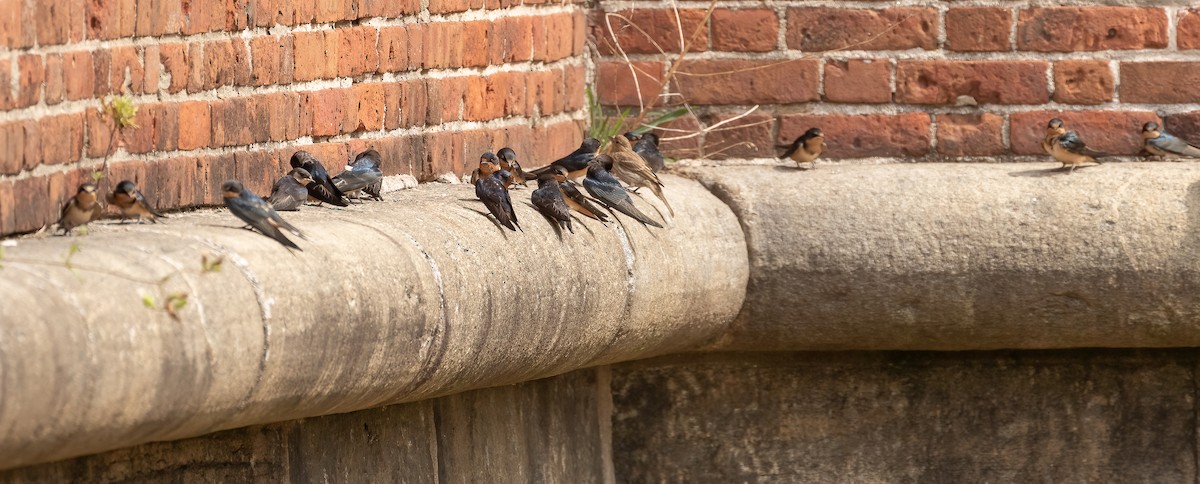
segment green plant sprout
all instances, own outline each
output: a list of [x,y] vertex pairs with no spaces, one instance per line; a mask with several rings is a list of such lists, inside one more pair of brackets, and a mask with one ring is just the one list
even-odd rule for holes
[[[663,112],[654,111],[633,116],[632,108],[627,107],[618,111],[616,119],[604,114],[604,108],[591,88],[587,87],[585,91],[589,108],[589,125],[588,136],[598,139],[602,142],[602,147],[608,143],[610,138],[628,132],[635,134],[642,134],[650,131],[659,126],[683,117],[689,113],[686,106]],[[638,122],[638,118],[644,120]]]

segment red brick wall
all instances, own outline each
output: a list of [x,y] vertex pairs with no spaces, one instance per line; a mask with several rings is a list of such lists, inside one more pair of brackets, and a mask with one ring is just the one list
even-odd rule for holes
[[[0,234],[29,231],[55,221],[62,203],[110,154],[107,187],[122,179],[134,179],[160,209],[220,203],[217,187],[225,179],[239,177],[258,193],[266,193],[299,147],[315,152],[335,171],[354,153],[372,146],[384,155],[384,172],[428,179],[444,172],[463,173],[480,152],[510,144],[533,165],[578,146],[583,115],[585,15],[580,7],[567,3],[503,0],[429,0],[427,9],[415,0],[0,0]],[[125,130],[123,146],[109,146],[110,120],[96,112],[102,97],[127,92],[139,107],[138,128]]]
[[[1178,0],[1145,7],[1092,5],[1057,7],[999,0],[970,3],[926,0],[903,8],[884,2],[826,2],[826,6],[795,0],[759,5],[719,2],[705,25],[706,2],[684,4],[679,16],[688,35],[700,24],[700,34],[666,91],[673,94],[668,105],[686,101],[694,106],[700,120],[676,124],[693,127],[713,125],[759,106],[753,113],[699,137],[672,144],[676,156],[774,156],[773,144],[789,142],[811,126],[822,126],[829,145],[828,158],[907,157],[929,160],[1041,160],[1040,139],[1047,119],[1059,115],[1095,148],[1129,156],[1140,150],[1140,123],[1163,116],[1167,127],[1200,144],[1200,9]],[[602,57],[596,61],[598,91],[603,104],[638,105],[631,73],[611,38],[604,12],[630,17],[636,28],[609,15],[618,42],[639,71],[645,100],[658,93],[669,61],[678,54],[661,55],[655,44],[674,54],[681,51],[676,19],[669,2],[601,2],[591,15],[591,34]]]

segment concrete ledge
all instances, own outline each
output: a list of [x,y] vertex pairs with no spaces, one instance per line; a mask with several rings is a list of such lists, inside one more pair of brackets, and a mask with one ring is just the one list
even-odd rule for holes
[[745,307],[729,333],[709,343],[712,350],[951,350],[1098,347],[1200,347],[1200,163],[1121,163],[1081,169],[1070,175],[1041,164],[905,164],[869,166],[835,165],[802,172],[790,167],[733,167],[693,169],[689,171],[738,212],[749,245],[751,276]]
[[[22,240],[0,263],[0,399],[0,468],[10,468],[154,441],[179,439],[242,426],[345,412],[535,379],[579,368],[676,352],[713,338],[727,326],[742,305],[747,277],[745,242],[736,219],[727,206],[694,181],[669,176],[663,179],[678,216],[666,230],[647,229],[618,216],[623,225],[605,227],[589,220],[561,237],[528,203],[528,189],[515,196],[525,233],[510,233],[489,222],[468,185],[437,185],[388,194],[386,202],[361,204],[345,210],[309,208],[286,217],[310,235],[302,253],[291,254],[266,237],[243,231],[229,213],[206,211],[172,217],[166,224],[137,226],[97,224],[89,237]],[[179,321],[142,306],[142,294],[189,293]],[[220,273],[200,273],[203,252],[227,257]],[[74,272],[60,266],[74,240],[79,243]],[[115,276],[111,272],[150,282],[175,273],[161,288]],[[16,259],[47,261],[52,265],[21,264]]]

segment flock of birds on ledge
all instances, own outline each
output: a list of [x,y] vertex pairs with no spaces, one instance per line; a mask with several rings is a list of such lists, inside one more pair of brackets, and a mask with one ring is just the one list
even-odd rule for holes
[[[652,133],[642,135],[627,134],[612,137],[606,153],[599,153],[601,141],[587,137],[577,150],[543,167],[526,172],[519,163],[515,151],[506,147],[496,154],[485,152],[471,176],[476,195],[500,225],[514,231],[522,230],[513,207],[509,189],[536,180],[537,188],[531,192],[531,202],[538,211],[559,228],[574,233],[571,221],[572,211],[607,224],[609,217],[597,204],[624,214],[646,225],[662,228],[662,224],[637,210],[630,196],[630,189],[648,188],[661,200],[673,217],[673,211],[662,192],[662,184],[656,174],[664,167],[664,159],[658,149],[658,136]],[[225,181],[221,187],[224,202],[232,214],[247,224],[245,228],[256,230],[290,249],[302,250],[287,234],[305,239],[304,233],[283,219],[278,211],[297,211],[305,202],[346,206],[363,195],[375,200],[382,200],[382,172],[380,168],[380,154],[373,149],[358,154],[345,171],[332,177],[320,161],[305,151],[296,151],[290,159],[291,170],[275,182],[270,195],[265,199],[246,188],[237,179]],[[99,218],[103,213],[95,182],[86,182],[64,205],[56,229],[64,234]],[[164,216],[154,210],[134,182],[123,180],[104,199],[120,211],[122,219],[134,218],[155,223]],[[581,178],[583,187],[590,196],[582,194],[574,180]]]
[[[607,152],[600,154],[601,141],[589,137],[573,152],[541,168],[525,172],[511,147],[483,154],[470,178],[477,196],[499,224],[513,231],[522,230],[514,210],[509,190],[515,185],[523,187],[535,180],[538,188],[531,192],[531,203],[541,214],[561,229],[574,233],[571,221],[572,211],[607,224],[610,216],[595,204],[620,212],[647,226],[664,227],[636,208],[629,194],[645,187],[654,193],[674,216],[656,173],[664,167],[664,159],[658,148],[658,137],[651,132],[640,136],[629,133],[612,137]],[[284,232],[305,238],[301,231],[284,220],[277,211],[296,211],[307,201],[345,206],[364,192],[370,199],[381,200],[382,176],[379,153],[372,149],[359,154],[343,173],[331,177],[321,162],[305,151],[297,151],[289,161],[293,169],[276,182],[269,197],[265,200],[235,180],[224,181],[221,188],[226,207],[248,226],[292,249],[301,250]],[[1044,150],[1072,172],[1076,167],[1097,165],[1104,154],[1088,148],[1075,131],[1067,131],[1062,120],[1056,117],[1048,122],[1042,145]],[[57,227],[65,234],[100,217],[104,208],[99,204],[95,183],[84,183],[64,207]],[[1200,158],[1200,149],[1162,130],[1155,121],[1144,123],[1141,134],[1146,152],[1155,157],[1178,156]],[[122,218],[134,217],[155,222],[163,215],[155,212],[134,183],[125,179],[105,199],[122,213]],[[790,144],[780,158],[794,160],[798,165],[813,164],[826,148],[822,130],[812,127]],[[582,194],[574,180],[582,178],[582,185],[590,196]]]

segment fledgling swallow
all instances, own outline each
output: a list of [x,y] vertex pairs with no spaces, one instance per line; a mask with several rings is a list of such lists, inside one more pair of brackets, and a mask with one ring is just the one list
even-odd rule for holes
[[65,235],[77,227],[85,225],[98,218],[102,215],[103,208],[97,201],[97,185],[92,182],[86,182],[79,186],[76,194],[68,200],[61,210],[61,216],[57,223],[59,229]]
[[489,178],[494,173],[500,170],[499,163],[496,155],[489,151],[482,154],[480,159],[478,168],[473,171],[469,182],[474,186],[481,179]]
[[778,158],[783,159],[790,159],[796,162],[797,166],[806,163],[811,163],[810,168],[816,168],[815,161],[822,153],[825,147],[825,142],[821,129],[815,127],[809,129],[803,134],[795,139],[790,145],[776,145],[780,148],[786,148],[786,151]]
[[644,224],[662,228],[662,225],[640,212],[633,203],[631,198],[620,182],[609,170],[613,165],[612,159],[607,155],[596,155],[589,164],[583,184],[590,195],[606,206],[621,212]]
[[274,183],[268,201],[273,209],[279,211],[297,211],[308,197],[307,185],[314,183],[310,173],[303,168],[294,168]]
[[627,131],[624,136],[633,143],[633,151],[641,156],[655,174],[665,168],[665,161],[663,156],[658,149],[659,141],[659,137],[650,131],[639,136]]
[[588,137],[584,139],[580,147],[571,153],[553,162],[549,165],[528,172],[537,177],[550,171],[552,166],[561,166],[568,170],[568,179],[575,179],[585,175],[588,169],[588,164],[596,155],[601,143],[598,139]]
[[513,182],[525,187],[528,181],[537,180],[537,176],[523,170],[517,159],[515,151],[510,148],[504,147],[497,153],[500,169],[510,172],[513,178]]
[[542,175],[538,179],[538,188],[531,193],[531,202],[543,216],[558,224],[561,229],[566,228],[570,233],[574,233],[570,216],[570,209],[564,199],[560,183],[566,181],[565,175],[558,171]]
[[1063,168],[1070,166],[1072,172],[1076,167],[1087,164],[1101,164],[1096,158],[1102,157],[1107,155],[1088,148],[1085,144],[1074,131],[1068,131],[1063,134],[1056,137],[1056,142],[1053,144],[1051,153],[1053,158],[1061,162]]
[[291,168],[303,168],[309,172],[313,181],[307,187],[310,199],[317,201],[319,206],[321,202],[343,207],[350,206],[342,191],[336,187],[327,171],[320,161],[307,152],[301,150],[294,153],[290,161]]
[[1059,118],[1053,118],[1048,122],[1042,143],[1042,147],[1047,154],[1053,155],[1053,147],[1057,142],[1057,138],[1066,133],[1063,121]]
[[237,180],[227,180],[222,185],[222,192],[225,204],[234,215],[261,233],[272,238],[290,249],[303,250],[298,246],[283,233],[285,230],[301,238],[305,238],[302,232],[287,222],[263,199],[248,189],[244,188],[241,182]]
[[648,188],[665,204],[673,218],[674,213],[672,208],[662,192],[663,185],[641,156],[634,152],[630,140],[623,136],[614,136],[610,139],[611,143],[608,155],[613,161],[613,174],[622,181],[631,186]]
[[123,219],[132,216],[137,217],[139,221],[148,220],[157,224],[157,218],[165,217],[154,210],[134,183],[128,180],[123,180],[116,187],[114,191],[106,196],[106,201],[120,210]]
[[1144,149],[1152,155],[1162,158],[1169,156],[1181,156],[1195,158],[1200,158],[1200,149],[1162,130],[1156,122],[1151,121],[1143,124],[1141,135],[1144,141]]
[[592,203],[591,199],[578,190],[574,182],[567,179],[567,172],[565,168],[561,167],[555,167],[551,172],[559,176],[555,177],[561,180],[559,185],[564,197],[564,201],[569,208],[585,216],[592,218],[605,224],[609,221],[608,215],[599,207]]
[[475,194],[484,204],[492,215],[504,226],[516,232],[520,226],[513,208],[510,196],[504,184],[512,177],[507,171],[497,170],[487,176],[481,177],[475,183]]
[[382,201],[381,192],[383,173],[380,168],[380,155],[375,149],[369,149],[357,155],[348,169],[332,178],[334,186],[347,195],[361,191],[365,192],[375,200]]

